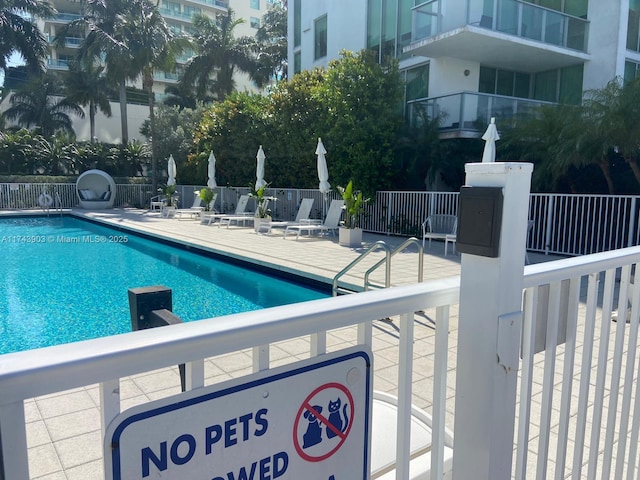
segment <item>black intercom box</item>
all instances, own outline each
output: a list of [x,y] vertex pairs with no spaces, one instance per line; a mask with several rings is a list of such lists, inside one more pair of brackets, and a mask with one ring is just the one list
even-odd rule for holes
[[462,186],[459,199],[457,238],[456,247],[459,252],[494,258],[499,256],[500,239],[502,219],[503,201],[503,191],[501,187],[480,187]]

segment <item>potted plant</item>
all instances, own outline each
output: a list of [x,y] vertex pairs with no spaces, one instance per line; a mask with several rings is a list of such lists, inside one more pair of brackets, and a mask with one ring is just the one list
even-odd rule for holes
[[267,224],[271,222],[271,209],[268,208],[270,200],[277,200],[273,197],[265,195],[266,190],[270,184],[266,184],[256,190],[250,184],[250,192],[249,196],[256,199],[256,209],[254,217],[254,227],[257,233],[261,230],[262,224]]
[[362,241],[362,230],[359,226],[360,217],[364,210],[364,206],[370,199],[364,198],[362,192],[353,190],[353,182],[350,180],[345,188],[338,186],[337,189],[341,195],[344,201],[344,209],[346,213],[344,224],[339,229],[339,244],[344,246],[357,247],[361,245]]
[[204,187],[198,192],[197,193],[199,197],[204,204],[205,211],[209,211],[210,207],[210,204],[214,197],[214,190],[209,187]]
[[167,206],[171,207],[171,206],[175,207],[177,202],[177,198],[174,195],[176,190],[175,185],[164,185],[164,186],[158,189],[158,191],[162,192],[164,194],[167,201]]

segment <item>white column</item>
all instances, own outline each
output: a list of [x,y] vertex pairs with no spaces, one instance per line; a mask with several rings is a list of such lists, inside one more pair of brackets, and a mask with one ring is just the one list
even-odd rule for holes
[[520,345],[522,292],[530,182],[533,166],[527,163],[472,163],[466,165],[466,185],[481,187],[502,187],[504,197],[499,257],[491,258],[462,253],[458,342],[457,357],[453,473],[454,480],[493,480],[510,479],[512,462],[516,393],[516,379]]

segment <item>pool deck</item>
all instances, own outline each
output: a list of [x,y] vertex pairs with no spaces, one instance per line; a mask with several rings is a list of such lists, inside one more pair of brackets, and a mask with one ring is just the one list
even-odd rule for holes
[[[375,242],[382,241],[394,248],[404,242],[407,238],[365,234],[362,248],[356,249],[339,246],[335,236],[284,238],[281,229],[269,235],[256,234],[252,228],[207,226],[196,220],[162,218],[159,214],[141,210],[116,210],[105,211],[73,211],[77,215],[109,223],[114,226],[134,229],[151,236],[176,241],[235,259],[278,270],[290,275],[297,275],[330,285],[334,276]],[[90,386],[28,400],[25,404],[31,478],[42,480],[90,480],[103,478],[98,385]],[[177,368],[169,368],[121,380],[122,409],[178,393],[180,389]],[[374,352],[377,359],[374,382],[377,390],[392,391],[397,384],[397,324],[387,319],[374,322]],[[251,371],[251,358],[249,352],[239,352],[207,360],[205,367],[206,384],[210,384],[245,375]],[[444,257],[443,242],[433,242],[432,248],[424,251],[424,281],[460,275],[460,256],[450,252]],[[391,285],[415,283],[418,277],[418,252],[414,245],[392,259]],[[271,358],[274,365],[308,357],[309,339],[295,339],[272,346]],[[415,355],[420,356],[421,347],[430,344],[429,354],[433,355],[433,322],[429,312],[415,314]],[[434,369],[427,355],[421,365],[424,371],[414,376],[415,381],[421,381],[414,394],[414,401],[419,407],[429,408],[431,395],[431,382],[424,381]],[[353,286],[361,286],[363,273],[384,254],[380,249],[345,278]],[[329,333],[328,348],[335,349],[352,341],[354,333],[352,328]],[[457,307],[451,311],[451,336],[457,336]],[[455,383],[449,382],[447,408],[453,407]],[[532,262],[547,261],[553,258],[529,253]],[[380,271],[371,277],[377,282],[383,282]],[[451,357],[454,361],[456,340],[452,339]]]

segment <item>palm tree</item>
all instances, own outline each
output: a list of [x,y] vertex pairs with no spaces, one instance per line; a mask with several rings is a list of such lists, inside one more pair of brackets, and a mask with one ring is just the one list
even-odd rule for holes
[[155,134],[155,100],[153,91],[154,77],[154,70],[169,71],[175,69],[177,56],[189,45],[185,38],[179,38],[175,37],[160,13],[158,8],[147,0],[136,0],[131,3],[130,10],[127,15],[120,18],[117,30],[124,40],[126,39],[126,48],[125,53],[131,66],[131,74],[137,69],[141,75],[143,88],[147,93],[148,97],[152,152],[151,158],[152,168],[152,191],[155,191],[157,184],[157,162]]
[[44,72],[44,60],[46,56],[48,47],[47,41],[42,33],[30,18],[36,17],[49,18],[55,15],[56,11],[49,2],[42,0],[0,0],[0,70],[6,70],[8,58],[14,51],[21,54],[28,66]]
[[233,76],[236,69],[253,76],[258,66],[252,55],[253,38],[247,37],[236,38],[233,34],[235,27],[243,23],[244,19],[235,19],[233,9],[228,9],[226,15],[218,16],[215,20],[201,14],[193,16],[193,26],[196,32],[193,36],[193,40],[198,53],[187,63],[181,82],[188,87],[195,85],[197,97],[201,100],[205,100],[211,91],[218,101],[222,101],[228,95],[234,91],[235,83]]
[[84,31],[88,32],[79,50],[78,57],[84,60],[93,59],[104,62],[106,75],[109,81],[119,87],[119,91],[122,143],[126,145],[128,141],[126,82],[134,79],[140,74],[139,66],[131,65],[127,53],[126,39],[120,30],[121,19],[126,17],[135,3],[124,0],[87,0],[84,6],[85,13],[82,19],[67,24],[64,28],[60,29],[56,37],[56,42],[62,42],[69,31]]
[[273,79],[281,79],[286,75],[287,67],[287,9],[281,4],[275,3],[263,17],[261,26],[257,30],[253,47],[256,58],[257,65],[252,77],[259,87],[267,85]]
[[15,92],[10,99],[10,107],[5,111],[4,115],[7,119],[16,121],[22,126],[28,128],[35,127],[38,132],[46,138],[50,138],[58,131],[63,131],[73,134],[72,122],[68,114],[73,114],[84,119],[84,112],[79,105],[61,96],[62,91],[56,78],[52,75],[46,75],[32,81],[21,90]]
[[111,116],[111,108],[109,100],[109,95],[110,87],[106,78],[103,74],[104,67],[96,64],[91,58],[86,61],[81,63],[76,62],[70,65],[70,75],[66,78],[66,82],[67,99],[82,106],[87,106],[89,112],[91,144],[95,138],[95,117],[98,110],[102,111],[106,116]]

